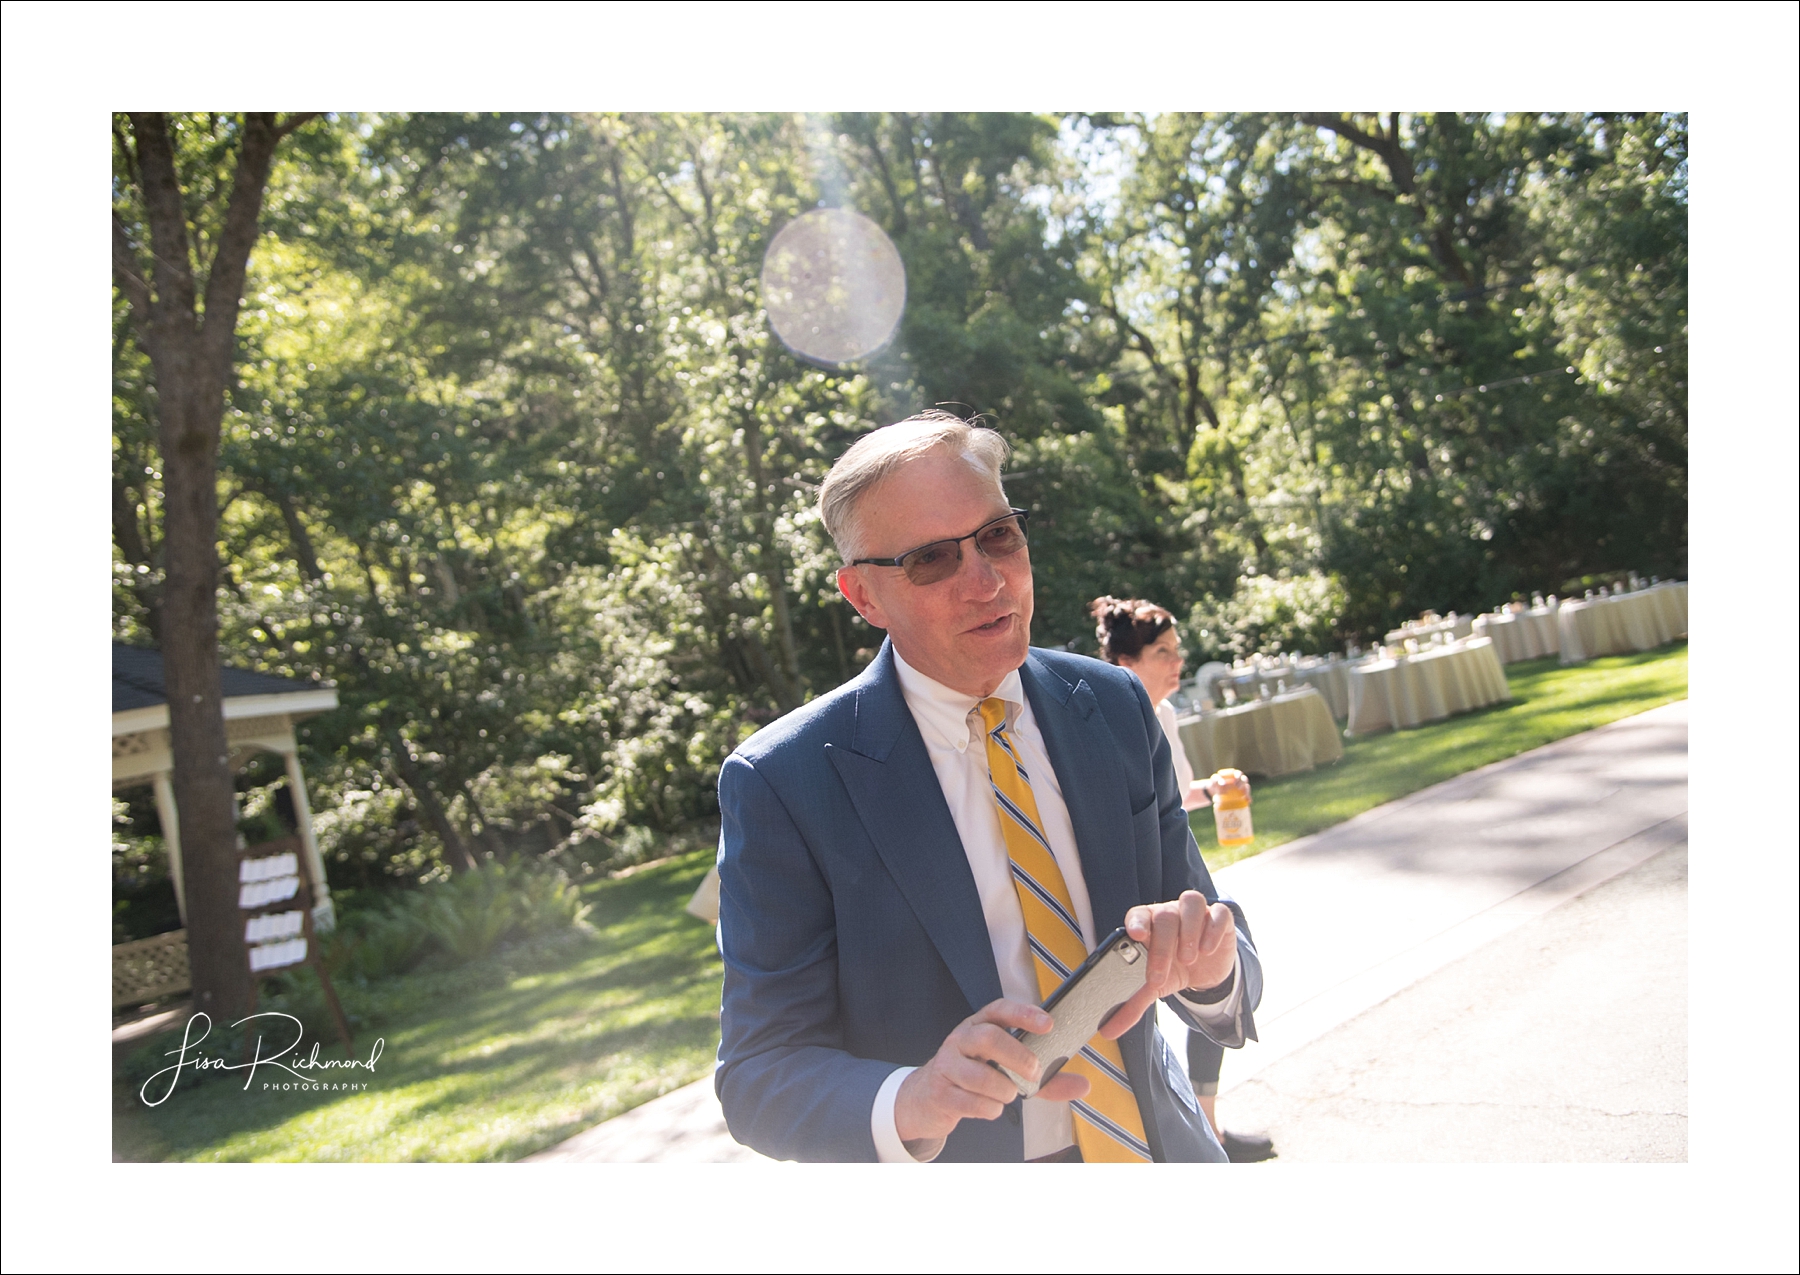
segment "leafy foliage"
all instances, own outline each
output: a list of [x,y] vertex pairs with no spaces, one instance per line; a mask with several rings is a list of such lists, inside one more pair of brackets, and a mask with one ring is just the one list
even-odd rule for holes
[[1342,614],[1345,597],[1334,579],[1315,572],[1294,577],[1245,576],[1231,597],[1197,604],[1188,622],[1189,641],[1203,658],[1236,658],[1253,654],[1329,647],[1338,616]]
[[[277,159],[248,288],[220,457],[221,642],[232,662],[337,685],[341,708],[301,728],[333,888],[381,888],[523,855],[581,873],[682,849],[713,814],[716,768],[748,732],[857,673],[880,643],[834,590],[835,559],[811,506],[828,465],[861,432],[939,402],[983,413],[1014,442],[1008,493],[1032,509],[1038,643],[1092,649],[1086,602],[1100,593],[1153,597],[1185,617],[1188,643],[1206,655],[1369,638],[1424,608],[1471,610],[1597,572],[1686,573],[1686,118],[1666,115],[623,115],[503,114],[332,117],[297,133]],[[758,278],[763,249],[790,219],[820,204],[852,206],[882,224],[906,262],[909,304],[893,343],[856,366],[823,368],[789,353],[764,322]],[[156,397],[115,305],[114,632],[153,641],[161,582]],[[451,942],[479,950],[502,920],[470,903]],[[402,939],[364,935],[371,970],[405,964]],[[244,775],[247,807],[276,774]]]
[[584,903],[565,873],[555,867],[494,860],[472,871],[431,882],[370,908],[350,911],[336,930],[321,939],[327,970],[339,978],[377,979],[406,972],[428,958],[441,968],[463,964],[489,955],[505,941],[522,942],[582,926],[591,906]]

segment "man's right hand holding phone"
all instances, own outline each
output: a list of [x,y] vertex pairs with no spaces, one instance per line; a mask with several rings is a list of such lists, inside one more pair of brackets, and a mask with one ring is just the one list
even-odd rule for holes
[[[988,1062],[994,1061],[1034,1080],[1042,1067],[1037,1057],[1008,1029],[1017,1028],[1041,1034],[1053,1026],[1050,1014],[1037,1006],[1004,998],[990,1003],[955,1028],[931,1059],[902,1080],[894,1106],[895,1128],[908,1152],[918,1159],[932,1158],[962,1118],[994,1120],[1019,1093],[1013,1082]],[[1066,1070],[1053,1077],[1036,1095],[1048,1101],[1071,1101],[1084,1097],[1090,1085],[1086,1078]]]

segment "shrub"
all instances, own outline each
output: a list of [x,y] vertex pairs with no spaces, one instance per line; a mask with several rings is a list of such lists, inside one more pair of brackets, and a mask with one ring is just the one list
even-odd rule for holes
[[430,936],[405,909],[391,906],[386,908],[361,910],[341,916],[335,931],[320,936],[322,958],[333,980],[350,978],[377,979],[404,972],[414,967],[426,952]]
[[579,891],[560,869],[538,869],[519,874],[517,880],[518,926],[524,937],[535,937],[574,927],[582,927],[593,906],[582,901]]
[[489,954],[516,924],[519,910],[513,891],[508,889],[506,866],[495,860],[475,870],[430,884],[405,897],[404,905],[414,924],[447,956],[459,964]]
[[441,966],[457,966],[487,955],[507,940],[521,941],[584,925],[589,909],[561,868],[525,861],[491,861],[477,869],[430,883],[408,892],[381,909],[369,909],[347,915],[336,932],[323,938],[322,953],[332,976],[377,980],[406,972],[430,956]]
[[1247,576],[1240,580],[1232,597],[1216,603],[1203,603],[1194,607],[1185,630],[1188,642],[1204,658],[1214,654],[1227,658],[1297,649],[1316,653],[1328,650],[1334,645],[1334,629],[1346,603],[1343,589],[1334,578],[1315,572],[1296,576]]

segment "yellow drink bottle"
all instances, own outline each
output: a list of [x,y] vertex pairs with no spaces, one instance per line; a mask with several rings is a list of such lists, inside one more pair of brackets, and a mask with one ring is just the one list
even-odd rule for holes
[[1253,831],[1247,780],[1243,772],[1233,769],[1222,769],[1212,776],[1215,793],[1213,804],[1217,842],[1222,847],[1232,847],[1247,844],[1253,839]]

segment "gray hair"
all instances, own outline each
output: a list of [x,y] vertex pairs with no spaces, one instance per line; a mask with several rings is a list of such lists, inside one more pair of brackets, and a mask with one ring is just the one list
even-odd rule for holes
[[933,409],[871,432],[858,439],[835,463],[822,484],[818,500],[822,521],[846,564],[864,555],[857,507],[863,495],[903,466],[943,448],[958,453],[979,475],[992,480],[997,489],[1001,488],[1001,470],[1009,449],[1001,435],[988,428],[972,425],[949,413]]

